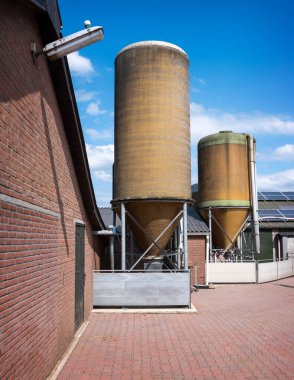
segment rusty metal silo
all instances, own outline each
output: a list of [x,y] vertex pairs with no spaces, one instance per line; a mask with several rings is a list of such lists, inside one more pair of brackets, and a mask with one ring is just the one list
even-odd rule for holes
[[212,224],[212,239],[216,247],[223,249],[230,249],[235,241],[251,210],[251,201],[252,197],[251,192],[250,178],[249,141],[250,136],[229,131],[225,131],[205,137],[199,141],[198,146],[198,203],[198,209],[202,216],[207,220],[208,216],[208,209],[211,208],[213,217]]
[[[155,239],[161,232],[177,215],[186,201],[191,198],[190,181],[190,150],[188,57],[182,49],[169,43],[156,41],[145,41],[130,45],[121,50],[118,54],[115,61],[115,145],[113,205],[114,210],[119,213],[121,203],[125,204],[127,210],[140,225],[141,229],[127,213],[127,223],[133,232],[137,246],[143,251],[150,245],[150,238]],[[175,221],[157,242],[160,248],[164,249],[176,226]],[[146,256],[151,256],[159,253],[158,247],[154,246]]]

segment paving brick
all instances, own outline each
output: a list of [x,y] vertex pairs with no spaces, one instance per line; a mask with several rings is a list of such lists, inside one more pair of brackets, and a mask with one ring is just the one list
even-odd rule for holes
[[294,277],[270,283],[257,285],[236,285],[218,286],[214,289],[202,289],[192,295],[192,301],[198,310],[198,314],[104,314],[92,313],[89,324],[58,377],[58,380],[73,378],[72,374],[78,377],[85,371],[90,379],[158,379],[235,379],[261,380],[293,378],[294,368],[294,340],[293,323],[294,301]]

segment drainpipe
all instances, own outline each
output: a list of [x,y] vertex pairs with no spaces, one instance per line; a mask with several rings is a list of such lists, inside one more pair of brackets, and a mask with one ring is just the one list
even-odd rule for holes
[[256,174],[256,152],[255,141],[252,135],[247,135],[247,139],[249,140],[249,150],[250,172],[250,176],[251,196],[252,214],[253,236],[254,240],[255,252],[258,255],[260,252],[260,244],[259,223],[257,210],[258,208],[257,197]]

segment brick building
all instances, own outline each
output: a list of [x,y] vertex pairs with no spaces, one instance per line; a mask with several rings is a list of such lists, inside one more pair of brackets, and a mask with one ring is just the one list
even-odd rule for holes
[[92,272],[94,261],[99,268],[99,252],[101,248],[98,240],[94,241],[92,231],[104,228],[95,200],[81,127],[66,57],[50,64],[44,56],[40,56],[35,64],[32,58],[30,48],[31,41],[35,41],[39,49],[58,38],[61,24],[57,2],[53,0],[1,0],[0,5],[0,144],[1,185],[0,308],[0,378],[29,379],[46,378],[71,341],[78,327],[89,315],[92,305]]
[[[188,207],[187,223],[188,233],[188,266],[191,272],[191,284],[199,284],[204,285],[206,280],[205,275],[206,236],[208,236],[209,232],[207,225],[201,218],[195,209],[191,207]],[[106,227],[113,225],[113,213],[111,208],[99,208],[101,216]],[[109,248],[107,244],[107,239],[105,239],[105,250],[103,255],[101,255],[101,269],[110,269]],[[115,269],[121,269],[121,264],[120,256],[121,248],[120,243],[117,238],[115,241]],[[121,226],[121,222],[118,216],[116,215],[115,223],[117,227]],[[127,240],[127,252],[130,252],[131,245],[129,237]],[[137,248],[133,247],[133,252],[138,252]]]

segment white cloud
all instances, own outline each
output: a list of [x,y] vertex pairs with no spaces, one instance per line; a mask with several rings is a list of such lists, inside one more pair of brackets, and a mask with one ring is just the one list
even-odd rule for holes
[[98,146],[86,144],[87,151],[89,162],[91,169],[95,170],[104,169],[108,169],[112,166],[114,159],[114,146],[113,144]]
[[104,114],[108,111],[100,109],[100,101],[98,100],[95,102],[91,102],[88,106],[86,110],[87,113],[92,116],[96,116],[102,114]]
[[257,183],[258,191],[288,191],[294,189],[294,169],[288,169],[290,170],[281,171],[269,174],[263,175],[257,175]]
[[86,77],[92,74],[94,74],[95,71],[90,59],[80,55],[81,54],[77,51],[68,55],[68,61],[71,72],[76,75],[82,77]]
[[97,92],[95,91],[89,91],[82,89],[75,91],[76,98],[78,102],[85,102],[89,101],[93,99],[97,96]]
[[279,160],[291,161],[294,160],[294,145],[292,144],[286,144],[284,145],[279,147],[275,149],[274,153],[274,157]]
[[98,178],[97,179],[101,180],[105,182],[110,182],[112,179],[112,174],[103,170],[96,170],[98,171],[94,171],[94,175]]
[[107,129],[102,129],[104,130],[100,131],[90,128],[88,128],[87,130],[86,128],[86,133],[90,138],[90,139],[94,141],[97,140],[104,140],[112,137],[112,133],[111,131]]
[[241,133],[252,133],[253,135],[260,134],[294,135],[294,119],[288,116],[282,115],[276,115],[264,114],[259,112],[247,113],[229,113],[214,109],[205,108],[203,105],[195,103],[191,103],[190,107],[191,119],[191,130],[192,144],[201,138],[210,134],[216,133],[222,130],[230,130]]
[[97,146],[86,144],[87,153],[90,167],[91,170],[97,178],[103,181],[109,182],[112,178],[112,167],[114,159],[114,146],[113,144],[101,146]]

